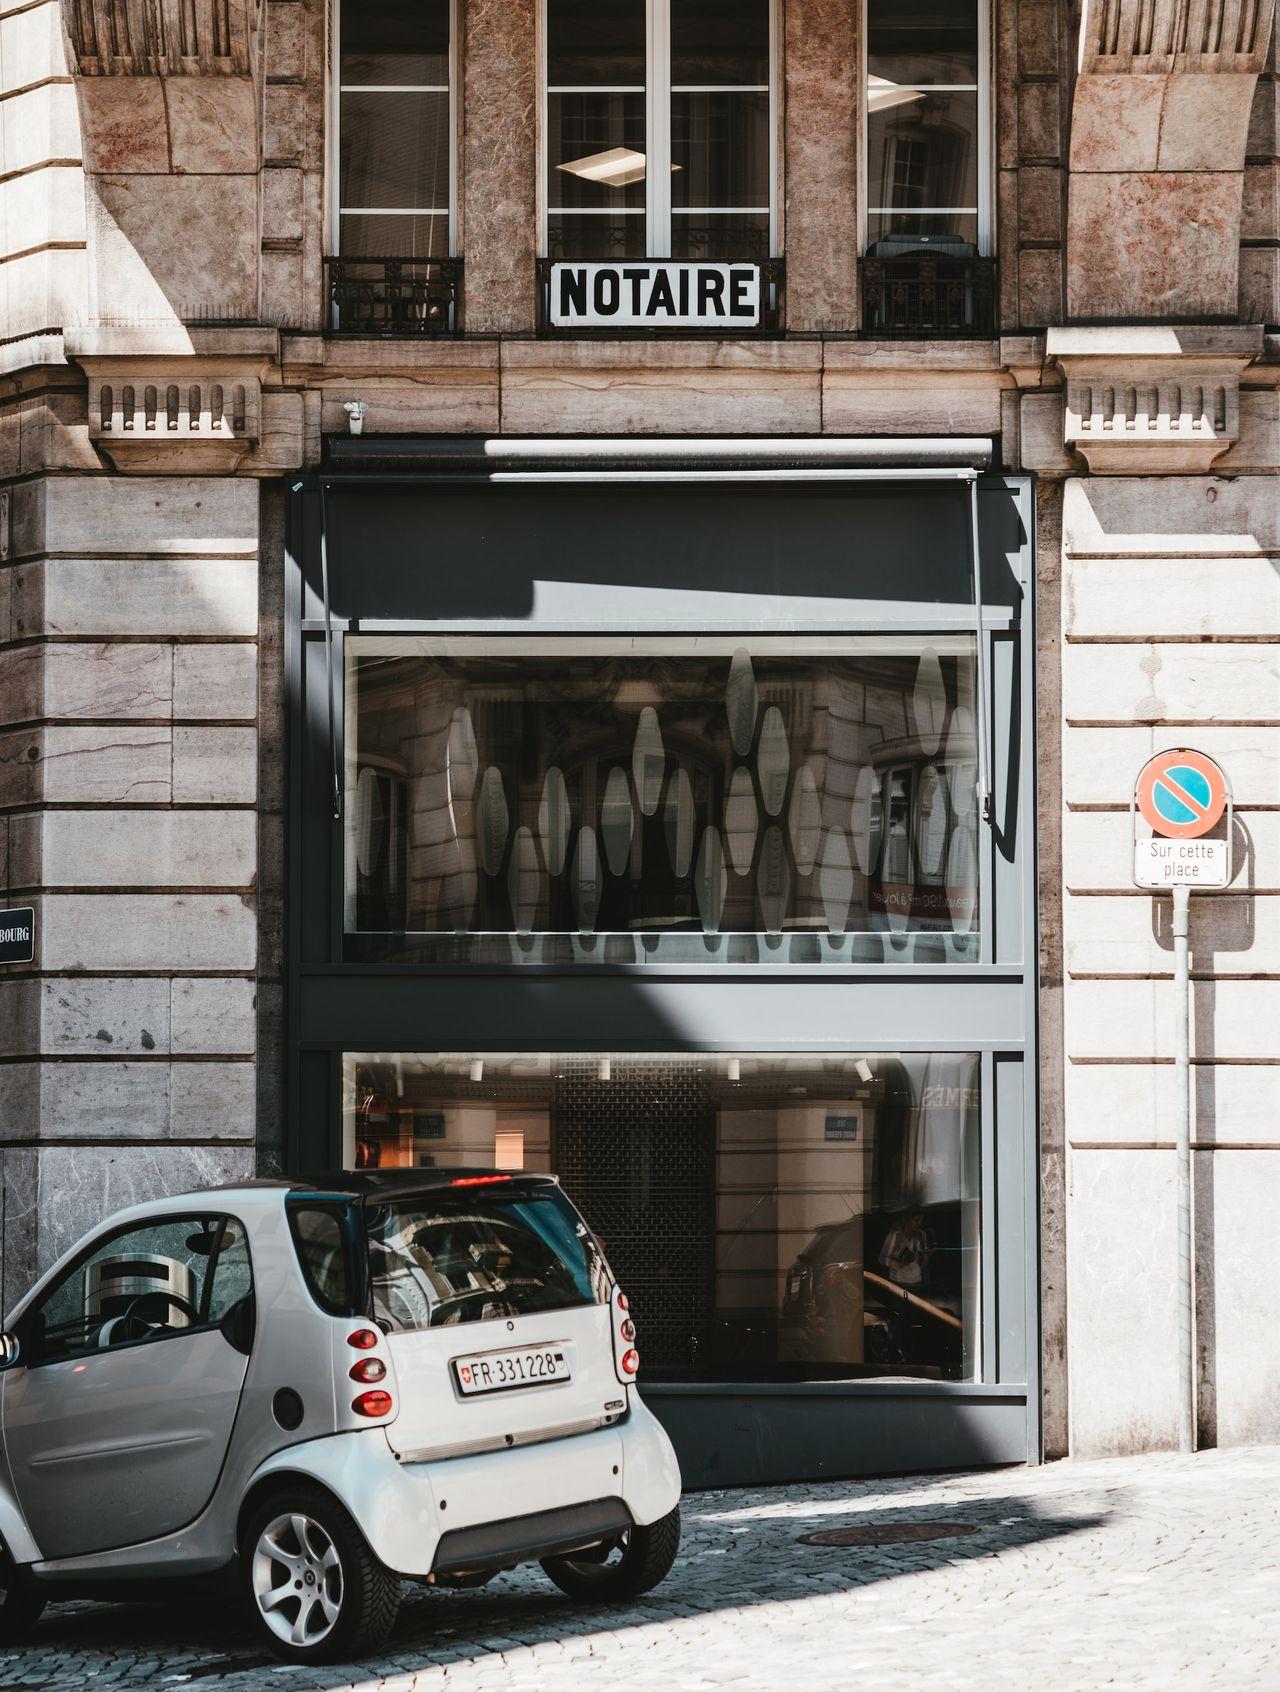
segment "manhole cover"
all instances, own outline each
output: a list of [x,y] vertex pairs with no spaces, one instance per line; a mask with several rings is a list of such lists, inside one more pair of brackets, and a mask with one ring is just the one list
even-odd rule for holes
[[800,1536],[799,1543],[820,1546],[875,1545],[929,1541],[966,1535],[980,1531],[978,1525],[966,1522],[894,1522],[871,1523],[819,1531]]

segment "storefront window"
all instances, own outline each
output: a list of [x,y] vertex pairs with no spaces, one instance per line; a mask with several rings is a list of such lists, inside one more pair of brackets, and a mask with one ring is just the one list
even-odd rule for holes
[[643,1380],[973,1379],[977,1375],[980,1217],[980,1063],[976,1053],[672,1054],[349,1053],[344,1062],[344,1156],[347,1167],[407,1168],[460,1166],[554,1172],[600,1238],[614,1272],[636,1308]]
[[773,195],[771,158],[772,12],[770,0],[654,0],[648,21],[643,3],[604,4],[599,0],[546,0],[546,252],[555,259],[609,259],[644,256],[715,260],[766,258],[770,253]]
[[979,901],[973,636],[729,637],[352,637],[347,641],[346,957],[360,959],[512,965],[535,964],[977,962]]
[[865,121],[867,252],[885,258],[918,251],[967,257],[988,250],[986,173],[990,165],[985,114],[987,101],[982,0],[867,0]]
[[352,257],[439,258],[450,253],[451,151],[450,0],[341,0],[339,11],[339,75],[337,119],[338,251]]

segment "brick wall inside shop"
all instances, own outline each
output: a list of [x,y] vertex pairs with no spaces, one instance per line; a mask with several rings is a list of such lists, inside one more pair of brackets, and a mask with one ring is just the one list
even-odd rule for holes
[[552,1125],[552,1164],[568,1193],[601,1238],[614,1273],[631,1300],[638,1328],[643,1369],[686,1372],[700,1361],[713,1311],[714,1241],[714,1113],[708,1076],[692,1062],[663,1057],[622,1061],[614,1057],[610,1081],[599,1080],[597,1058],[558,1062]]

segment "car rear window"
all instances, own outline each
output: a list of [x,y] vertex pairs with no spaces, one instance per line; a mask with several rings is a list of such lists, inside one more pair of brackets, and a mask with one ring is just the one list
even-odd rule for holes
[[496,1188],[483,1186],[442,1188],[437,1192],[365,1207],[373,1313],[395,1330],[407,1331],[584,1306],[609,1300],[612,1280],[592,1234],[558,1187]]

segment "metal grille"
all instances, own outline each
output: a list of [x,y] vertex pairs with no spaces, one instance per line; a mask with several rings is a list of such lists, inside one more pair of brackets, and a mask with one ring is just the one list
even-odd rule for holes
[[995,260],[917,252],[886,258],[864,258],[861,263],[862,316],[863,335],[873,338],[952,338],[993,335],[995,331]]
[[610,1264],[632,1303],[639,1334],[642,1374],[695,1369],[704,1351],[714,1300],[714,1117],[709,1074],[689,1060],[611,1058],[611,1079],[601,1081],[597,1059],[568,1059],[559,1064],[552,1125],[553,1164],[567,1192],[602,1239]]
[[455,333],[459,330],[462,283],[462,260],[376,257],[332,257],[325,259],[332,318],[331,334],[421,338]]

